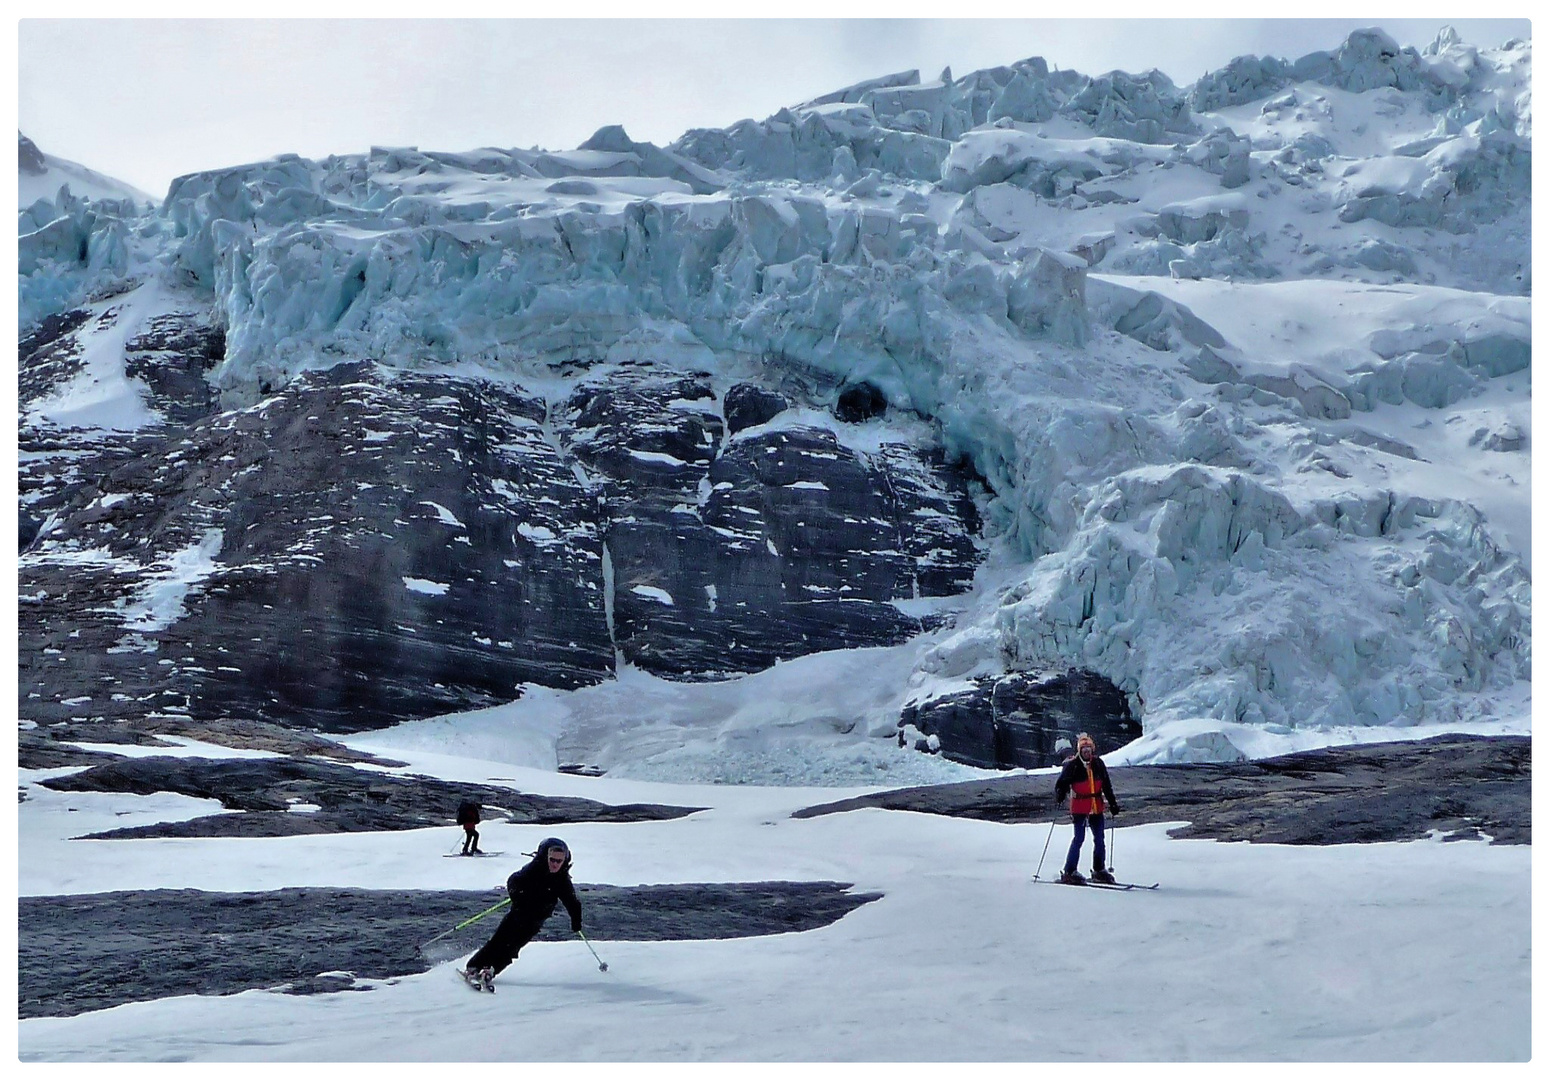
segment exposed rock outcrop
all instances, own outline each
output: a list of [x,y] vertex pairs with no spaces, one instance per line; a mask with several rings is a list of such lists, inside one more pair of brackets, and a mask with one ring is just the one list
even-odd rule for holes
[[900,742],[917,745],[922,738],[952,760],[986,768],[1040,768],[1057,764],[1068,756],[1079,732],[1090,733],[1104,748],[1116,748],[1140,736],[1142,726],[1132,717],[1125,695],[1107,680],[1091,672],[1075,671],[1052,675],[1017,673],[976,679],[973,688],[907,705],[900,719]]
[[[1112,783],[1123,813],[1117,819],[1125,825],[1184,820],[1190,822],[1171,835],[1284,844],[1345,844],[1421,839],[1435,830],[1459,838],[1487,837],[1494,843],[1531,843],[1531,739],[1448,735],[1418,742],[1369,744],[1322,749],[1250,762],[1110,768]],[[1054,776],[1046,774],[900,790],[806,808],[792,815],[805,818],[870,806],[1006,822],[1067,821],[1067,811],[1052,804]]]
[[[969,474],[947,465],[939,449],[900,438],[850,447],[835,427],[769,423],[789,407],[787,393],[648,363],[579,370],[562,392],[539,395],[515,381],[422,375],[355,361],[301,374],[248,408],[222,411],[206,375],[221,354],[222,336],[191,317],[160,317],[128,342],[126,374],[141,381],[162,423],[75,440],[42,427],[23,430],[22,714],[39,722],[180,716],[214,724],[235,718],[341,733],[516,699],[525,683],[568,689],[609,679],[619,658],[662,676],[696,679],[746,672],[823,649],[900,643],[924,625],[893,601],[965,592],[980,556]],[[74,330],[102,318],[76,320],[23,358],[23,393],[39,399],[77,372]]]
[[[296,994],[373,989],[368,980],[390,980],[470,952],[493,929],[485,921],[445,938],[428,957],[418,945],[491,904],[493,892],[293,888],[261,893],[213,893],[185,889],[21,898],[18,948],[20,1017],[67,1016],[132,1002],[186,994],[228,994],[260,989]],[[625,886],[577,884],[589,937],[597,941],[709,940],[797,932],[831,924],[881,894],[850,892],[850,885],[833,881]],[[538,935],[541,942],[569,937],[568,928],[557,917]],[[490,860],[503,874],[521,864],[519,859]],[[81,927],[110,924],[114,933],[81,933]]]
[[275,836],[346,832],[389,831],[445,826],[454,821],[459,802],[470,797],[484,804],[486,819],[528,824],[554,824],[581,821],[645,821],[682,817],[700,808],[639,804],[609,806],[588,799],[529,795],[506,788],[453,783],[422,776],[397,776],[365,771],[338,764],[288,758],[220,760],[152,756],[108,763],[42,783],[58,791],[101,791],[144,795],[165,792],[219,801],[230,813],[93,834],[92,838]]

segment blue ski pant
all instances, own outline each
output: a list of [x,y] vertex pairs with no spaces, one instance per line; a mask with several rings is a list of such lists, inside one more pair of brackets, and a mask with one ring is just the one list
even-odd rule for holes
[[1064,868],[1066,873],[1075,873],[1087,829],[1090,824],[1093,837],[1093,864],[1095,868],[1105,867],[1106,855],[1104,828],[1105,820],[1103,814],[1073,814],[1074,835],[1070,846]]

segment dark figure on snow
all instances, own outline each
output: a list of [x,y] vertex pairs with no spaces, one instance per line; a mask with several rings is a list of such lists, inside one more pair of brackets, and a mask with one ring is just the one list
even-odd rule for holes
[[462,826],[465,831],[465,835],[461,855],[481,854],[478,846],[479,834],[475,826],[481,821],[479,803],[471,799],[466,799],[459,805],[456,816],[456,823]]
[[533,939],[559,902],[563,902],[570,916],[572,932],[579,933],[582,925],[582,909],[570,877],[571,853],[561,839],[547,838],[540,844],[532,860],[509,877],[506,885],[512,905],[488,942],[468,960],[465,975],[491,991],[493,978],[515,959],[520,949]]
[[1063,803],[1069,794],[1074,833],[1060,881],[1069,884],[1084,884],[1085,880],[1077,871],[1077,865],[1088,825],[1093,834],[1093,860],[1092,881],[1113,884],[1115,878],[1105,869],[1106,853],[1104,831],[1104,797],[1110,810],[1116,815],[1119,809],[1105,764],[1095,753],[1095,744],[1089,734],[1081,733],[1077,740],[1077,754],[1066,761],[1056,784],[1056,801]]

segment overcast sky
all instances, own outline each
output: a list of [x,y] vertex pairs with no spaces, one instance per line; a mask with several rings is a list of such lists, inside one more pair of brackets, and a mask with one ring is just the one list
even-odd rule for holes
[[666,144],[691,127],[721,127],[883,73],[918,67],[927,81],[949,64],[956,75],[1034,55],[1087,74],[1158,67],[1181,85],[1245,52],[1293,57],[1336,46],[1352,28],[1378,23],[1403,44],[1425,45],[1447,21],[1472,43],[1491,46],[1531,32],[1527,19],[1370,19],[1360,20],[778,20],[386,21],[22,20],[19,27],[19,127],[46,152],[78,162],[161,196],[175,175],[293,152],[312,157],[364,151],[374,144],[460,151],[480,146],[572,148],[604,124],[622,123],[633,138]]

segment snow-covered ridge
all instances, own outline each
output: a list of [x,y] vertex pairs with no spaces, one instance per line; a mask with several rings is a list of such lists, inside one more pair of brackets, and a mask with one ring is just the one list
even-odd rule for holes
[[140,206],[154,206],[156,200],[144,192],[124,182],[94,171],[76,163],[44,152],[30,139],[19,133],[18,146],[19,183],[18,188],[18,207],[24,211],[39,201],[57,201],[61,187],[68,187],[74,197],[95,200],[129,201]]
[[[879,389],[892,405],[931,419],[951,453],[970,459],[995,493],[988,530],[1018,567],[921,661],[912,678],[920,692],[996,667],[1091,667],[1129,692],[1148,732],[1135,757],[1188,754],[1201,722],[1276,728],[1480,721],[1529,669],[1526,528],[1499,535],[1516,484],[1526,506],[1531,46],[1479,50],[1445,34],[1421,54],[1369,30],[1296,62],[1242,57],[1183,91],[1159,72],[1088,77],[1034,60],[928,83],[904,72],[659,148],[607,127],[575,151],[377,149],[313,162],[293,156],[179,178],[158,211],[66,195],[21,214],[22,325],[94,296],[152,279],[196,292],[226,330],[226,357],[212,376],[231,404],[248,404],[305,370],[366,356],[420,369],[476,363],[539,373],[562,363],[645,356],[708,368],[733,355]],[[1292,331],[1284,348],[1214,325],[1179,300],[1191,282],[1235,282],[1243,304],[1278,304],[1286,325],[1316,323],[1324,314],[1264,285],[1310,279],[1350,293],[1381,285],[1411,300],[1402,318],[1331,351]],[[1496,498],[1475,498],[1408,463],[1437,455],[1427,431],[1473,401],[1498,450],[1476,452]]]

